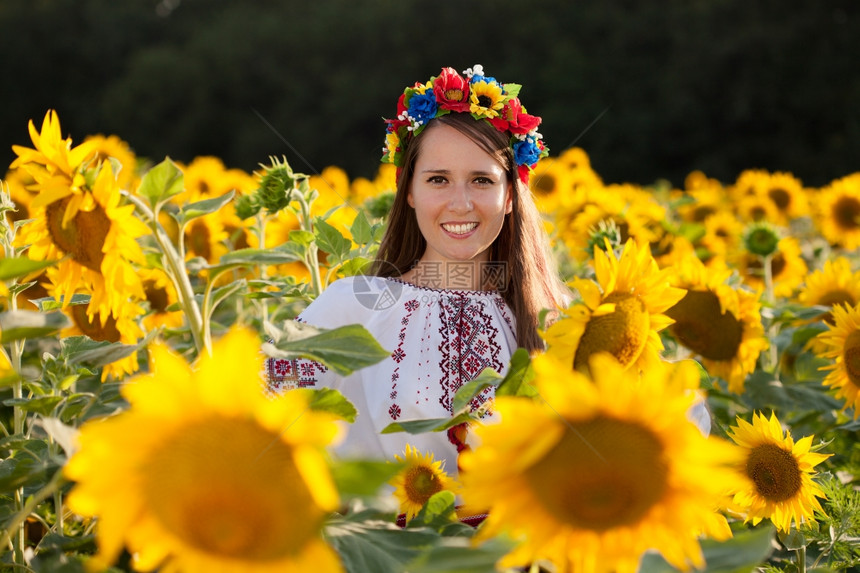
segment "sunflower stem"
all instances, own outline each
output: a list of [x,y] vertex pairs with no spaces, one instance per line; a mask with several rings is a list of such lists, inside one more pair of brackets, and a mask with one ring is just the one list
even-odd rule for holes
[[[761,256],[762,262],[763,276],[765,287],[765,300],[772,308],[775,301],[772,262],[772,255]],[[775,342],[777,325],[771,319],[771,323],[768,327],[768,339],[772,342],[769,346],[767,356],[769,364],[765,370],[772,370],[776,377],[778,374],[778,349]]]
[[797,558],[797,565],[798,573],[806,573],[806,546],[804,545],[796,550]]
[[175,249],[162,225],[158,222],[157,215],[140,199],[127,192],[122,192],[148,220],[157,244],[165,260],[169,276],[173,282],[189,325],[197,350],[199,355],[205,350],[210,353],[210,348],[207,342],[208,337],[205,331],[201,311],[196,301],[191,283],[184,262]]
[[[316,297],[321,293],[323,288],[319,265],[318,252],[318,248],[315,242],[309,246],[304,262],[311,275],[312,286]],[[313,225],[310,212],[310,202],[306,198],[302,196],[299,202],[301,206],[301,228],[306,231],[313,233]]]
[[17,562],[19,547],[20,543],[20,563],[24,563],[23,555],[24,527],[27,518],[41,502],[55,493],[59,488],[63,480],[62,469],[58,469],[54,474],[51,480],[41,489],[28,498],[27,502],[21,507],[11,519],[0,539],[0,545],[7,545],[14,534],[20,538],[20,542],[15,543],[16,557]]

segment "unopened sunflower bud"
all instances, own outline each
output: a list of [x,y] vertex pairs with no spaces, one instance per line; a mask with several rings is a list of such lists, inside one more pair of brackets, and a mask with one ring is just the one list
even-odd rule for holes
[[589,236],[586,249],[590,256],[593,256],[595,247],[597,247],[606,252],[618,250],[621,246],[621,232],[614,220],[601,220],[596,227],[592,226],[589,230]]
[[241,195],[236,198],[234,204],[235,212],[240,219],[245,220],[257,215],[261,209],[262,206],[258,203],[257,198],[253,195]]
[[743,244],[747,251],[755,255],[766,257],[775,254],[777,251],[780,238],[775,228],[771,225],[765,222],[757,222],[748,227],[743,236]]
[[263,172],[260,176],[260,185],[256,192],[256,200],[259,205],[267,210],[269,214],[274,214],[288,206],[293,199],[301,180],[306,179],[306,175],[294,173],[285,158],[281,160],[271,157],[269,166],[263,166]]

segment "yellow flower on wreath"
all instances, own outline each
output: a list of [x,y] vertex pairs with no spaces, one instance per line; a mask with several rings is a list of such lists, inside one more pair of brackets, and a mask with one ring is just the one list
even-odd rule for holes
[[821,189],[816,197],[815,203],[817,207],[815,214],[815,221],[821,233],[830,244],[849,251],[860,247],[860,171],[833,181]]
[[724,541],[732,535],[721,509],[729,503],[731,489],[743,483],[734,468],[741,454],[729,441],[705,436],[685,417],[696,396],[679,389],[698,384],[698,368],[690,362],[658,366],[639,374],[624,368],[606,354],[593,356],[589,378],[544,353],[533,360],[538,398],[496,397],[495,406],[501,417],[498,423],[477,426],[474,431],[481,445],[460,455],[462,494],[466,505],[489,508],[488,516],[477,535],[480,540],[505,532],[518,544],[498,565],[502,567],[520,567],[543,559],[551,562],[558,571],[634,573],[645,551],[658,550],[671,565],[684,570],[705,565],[698,539],[703,535]]
[[686,295],[665,313],[675,322],[669,326],[668,331],[679,344],[701,358],[702,362],[709,374],[723,378],[728,384],[729,391],[742,394],[746,376],[755,370],[758,357],[769,345],[761,319],[759,295],[728,284],[733,271],[724,265],[705,266],[699,259],[687,258],[672,269],[673,285],[686,289]]
[[258,337],[247,330],[233,329],[214,344],[213,353],[192,366],[161,344],[150,346],[150,373],[127,381],[121,390],[130,408],[112,417],[89,421],[81,427],[78,450],[65,466],[65,475],[76,483],[68,496],[68,507],[78,515],[96,518],[96,536],[99,551],[94,565],[106,567],[115,562],[124,547],[130,552],[135,570],[241,573],[297,571],[342,572],[338,556],[320,537],[324,519],[340,503],[324,451],[339,432],[332,417],[308,409],[307,394],[297,390],[272,400],[264,394],[262,381],[253,377],[263,366]]
[[685,290],[671,286],[667,270],[659,269],[647,245],[639,245],[631,239],[627,241],[620,255],[595,248],[594,261],[596,281],[576,278],[571,284],[581,295],[582,301],[563,311],[561,317],[542,334],[548,345],[547,352],[577,370],[587,371],[591,355],[601,352],[611,353],[624,368],[646,369],[659,362],[663,345],[658,333],[672,322],[664,313],[684,296]]
[[15,240],[17,246],[28,246],[27,255],[32,260],[60,260],[57,266],[58,272],[51,275],[55,285],[54,296],[67,302],[80,287],[90,288],[92,292],[90,308],[104,316],[119,315],[128,297],[140,299],[144,297],[141,281],[132,263],[141,263],[145,257],[136,239],[149,233],[149,228],[134,215],[134,205],[123,204],[118,183],[108,163],[102,163],[96,170],[88,172],[88,177],[94,179],[91,189],[81,191],[89,200],[78,202],[78,209],[71,215],[73,197],[69,195],[42,206],[41,194],[31,202],[31,221],[21,228]]
[[405,463],[404,468],[389,482],[395,489],[394,494],[400,504],[400,512],[404,514],[407,522],[414,518],[432,496],[444,490],[455,492],[459,486],[444,470],[444,460],[435,460],[432,452],[422,454],[419,450],[411,445],[407,444],[403,456],[395,455],[396,460]]
[[846,400],[842,410],[853,407],[853,417],[856,421],[860,416],[860,305],[842,305],[838,304],[833,307],[832,314],[833,323],[829,330],[816,336],[817,340],[825,350],[818,353],[822,357],[834,360],[832,364],[822,367],[821,370],[831,370],[822,383],[826,386],[836,390],[836,398]]
[[774,412],[768,420],[763,413],[754,413],[752,425],[738,416],[736,426],[729,428],[728,432],[733,441],[744,450],[744,458],[738,468],[748,479],[747,486],[735,494],[733,501],[737,509],[746,514],[746,520],[756,525],[763,519],[769,519],[780,531],[788,532],[793,521],[796,527],[806,521],[813,521],[815,512],[824,512],[816,497],[824,497],[824,493],[812,478],[816,475],[812,469],[831,455],[810,452],[813,436],[805,437],[795,443],[788,431],[784,431]]

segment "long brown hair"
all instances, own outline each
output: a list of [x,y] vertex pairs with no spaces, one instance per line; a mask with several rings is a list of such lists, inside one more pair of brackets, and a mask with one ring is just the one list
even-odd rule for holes
[[505,218],[501,231],[491,247],[490,261],[501,263],[505,271],[505,284],[495,286],[513,312],[516,322],[517,344],[531,352],[542,349],[545,345],[538,334],[539,316],[542,310],[552,310],[567,304],[570,294],[558,276],[541,218],[528,188],[519,178],[508,137],[485,121],[477,121],[467,113],[451,113],[431,120],[425,129],[411,141],[404,154],[404,162],[398,178],[396,196],[389,215],[388,224],[372,269],[372,275],[396,278],[411,269],[424,253],[427,244],[420,231],[414,209],[407,203],[407,194],[413,178],[415,163],[422,146],[423,134],[435,124],[448,125],[460,131],[492,156],[496,158],[505,170],[512,189],[512,211]]

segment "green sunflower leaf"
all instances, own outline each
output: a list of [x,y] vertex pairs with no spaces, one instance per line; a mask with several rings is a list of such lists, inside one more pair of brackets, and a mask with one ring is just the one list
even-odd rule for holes
[[151,207],[155,207],[159,204],[180,193],[184,190],[184,174],[168,156],[160,163],[146,172],[143,176],[137,193],[147,198]]
[[223,195],[187,204],[182,207],[176,217],[181,226],[192,220],[218,211],[233,199],[235,191],[231,190]]
[[332,521],[325,529],[326,540],[338,553],[346,570],[350,572],[399,573],[407,570],[405,565],[440,539],[439,535],[426,528],[410,530],[402,529],[394,523],[375,519],[363,521],[363,516],[359,515],[354,518]]
[[387,461],[355,460],[344,460],[333,463],[332,474],[339,493],[345,498],[356,497],[367,497],[376,495],[381,487],[389,481],[404,467],[403,463]]
[[340,231],[318,216],[314,221],[314,232],[319,249],[329,254],[337,260],[341,260],[349,253],[351,246],[351,241],[343,236]]
[[0,280],[4,281],[23,276],[52,266],[58,262],[54,260],[32,260],[27,257],[10,257],[0,259]]
[[389,356],[390,352],[382,348],[376,340],[362,325],[354,324],[328,330],[313,329],[314,334],[301,338],[285,338],[273,343],[264,343],[262,348],[264,353],[271,357],[285,359],[305,358],[318,361],[331,368],[341,376],[346,376],[359,369],[379,362]]
[[45,313],[22,310],[17,310],[0,313],[0,342],[6,343],[18,340],[54,336],[62,329],[69,325],[69,320],[63,313]]

